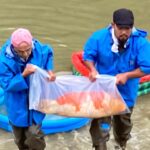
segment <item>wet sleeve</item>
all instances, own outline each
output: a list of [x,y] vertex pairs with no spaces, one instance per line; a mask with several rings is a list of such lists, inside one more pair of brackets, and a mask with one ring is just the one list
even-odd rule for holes
[[137,43],[139,43],[138,46],[139,51],[138,51],[139,53],[138,54],[137,61],[138,65],[141,70],[142,71],[146,74],[149,74],[150,72],[150,42],[143,38],[141,38],[139,42]]
[[97,41],[93,36],[93,34],[87,41],[83,49],[84,49],[83,58],[83,60],[88,61],[96,62],[97,56]]
[[18,74],[14,75],[13,71],[12,73],[11,70],[9,68],[2,63],[0,61],[0,85],[5,91],[14,92],[21,91],[29,88],[28,87],[28,86],[23,76],[21,75],[23,74]]

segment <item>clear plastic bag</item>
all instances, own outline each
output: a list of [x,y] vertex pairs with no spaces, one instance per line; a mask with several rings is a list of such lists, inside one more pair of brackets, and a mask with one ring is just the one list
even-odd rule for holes
[[116,81],[115,77],[106,75],[98,75],[98,76],[95,82],[91,82],[87,77],[70,75],[66,75],[58,76],[55,81],[50,82],[47,80],[48,76],[47,72],[37,67],[37,71],[31,75],[30,82],[29,106],[29,108],[40,111],[47,114],[55,114],[64,116],[77,117],[99,118],[100,117],[109,116],[117,114],[130,112],[121,96],[118,91],[115,83]]

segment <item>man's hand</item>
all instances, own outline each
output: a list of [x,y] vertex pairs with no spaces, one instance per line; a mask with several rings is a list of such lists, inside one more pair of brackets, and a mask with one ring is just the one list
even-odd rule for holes
[[93,82],[96,80],[96,75],[99,73],[95,70],[94,70],[90,72],[89,75],[89,79],[92,83]]
[[92,83],[93,82],[96,80],[96,75],[98,75],[99,74],[96,69],[95,66],[94,62],[86,61],[84,61],[84,63],[86,66],[90,71],[89,75],[89,79]]
[[116,84],[122,84],[123,85],[127,82],[128,78],[128,74],[126,73],[120,73],[122,74],[117,74],[116,77]]
[[55,81],[56,77],[55,75],[52,71],[48,71],[49,76],[48,81]]
[[36,71],[36,67],[35,66],[31,64],[27,64],[23,72],[22,71],[22,76],[25,77],[26,77],[31,74],[35,72]]

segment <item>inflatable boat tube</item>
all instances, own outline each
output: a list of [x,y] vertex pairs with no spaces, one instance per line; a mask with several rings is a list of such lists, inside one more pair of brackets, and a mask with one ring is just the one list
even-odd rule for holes
[[140,78],[140,83],[149,82],[150,80],[150,75],[146,75],[146,76]]
[[144,95],[150,93],[150,88],[148,88],[141,91],[138,91],[138,96]]
[[[80,128],[84,126],[88,123],[89,123],[90,119],[86,118],[71,118],[65,117],[54,115],[47,115],[44,120],[42,126],[42,130],[43,130],[45,134],[49,134],[61,132],[65,132]],[[7,116],[6,113],[6,108],[4,104],[3,91],[0,87],[0,128],[1,128],[7,131],[12,131],[10,124],[9,126],[9,121]]]
[[77,69],[77,73],[78,71],[81,75],[85,76],[89,76],[89,70],[85,65],[82,58],[83,58],[83,51],[80,51],[72,53],[71,61],[72,61],[73,66],[75,69],[76,71]]
[[76,70],[74,66],[72,66],[72,74],[76,76],[81,76],[81,74]]
[[150,82],[144,82],[140,84],[139,83],[139,87],[138,91],[142,91],[146,89],[150,88]]
[[[84,126],[89,123],[90,119],[84,118],[63,118],[63,117],[58,119],[56,115],[54,120],[54,116],[52,116],[53,120],[49,114],[44,120],[42,125],[42,129],[45,134],[52,134],[56,133],[72,131],[72,130],[80,128]],[[7,116],[2,114],[0,114],[0,128],[1,128],[7,131],[11,132],[12,130],[10,124],[9,126],[9,121]]]

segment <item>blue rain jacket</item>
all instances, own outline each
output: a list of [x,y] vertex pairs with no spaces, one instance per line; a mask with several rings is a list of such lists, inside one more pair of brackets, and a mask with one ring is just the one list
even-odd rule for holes
[[27,62],[22,62],[19,57],[16,56],[12,54],[11,48],[10,39],[2,46],[1,50],[0,59],[0,85],[3,89],[4,91],[4,95],[9,119],[12,124],[19,127],[26,127],[32,125],[32,123],[41,124],[45,116],[46,115],[42,113],[34,110],[29,110],[29,77],[24,78],[21,73],[22,73],[27,63],[33,64],[38,66],[46,70],[52,70],[53,68],[53,52],[52,48],[48,45],[44,45],[35,39],[33,40],[32,49],[32,53],[29,58]]
[[[113,52],[111,49],[113,43],[111,31],[111,26],[108,27],[97,31],[92,34],[87,41],[84,47],[84,52],[83,59],[87,61],[91,61],[95,63],[96,67],[96,68],[100,74],[106,74],[115,76],[116,75],[120,73],[122,73],[132,71],[138,68],[140,68],[144,73],[149,74],[150,72],[150,44],[146,38],[147,33],[144,31],[136,29],[135,30],[131,35],[127,43],[126,47],[122,53],[117,52],[117,53]],[[136,101],[138,88],[139,79],[137,78],[133,78],[135,79],[129,79],[126,83],[125,85],[118,85],[118,88],[122,96],[129,107],[130,107],[134,106]]]

